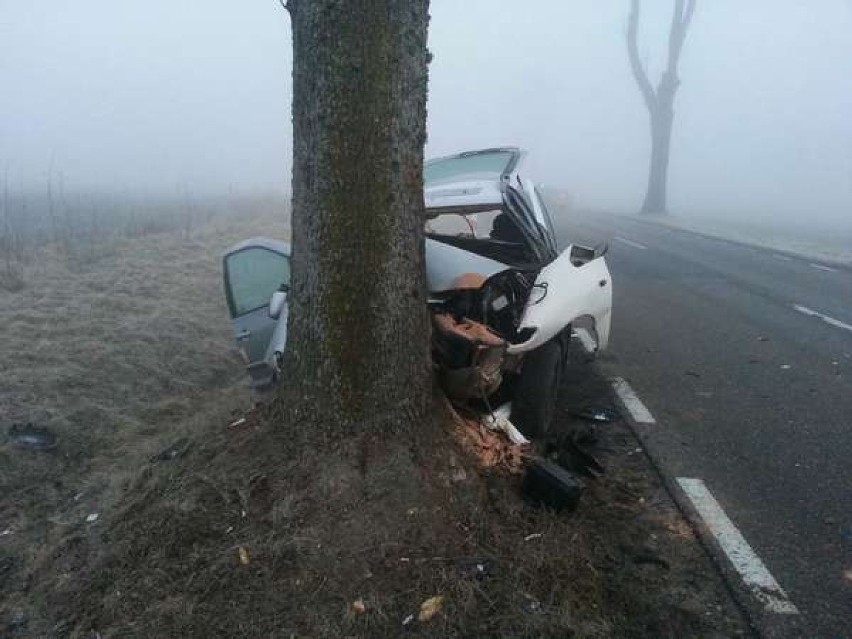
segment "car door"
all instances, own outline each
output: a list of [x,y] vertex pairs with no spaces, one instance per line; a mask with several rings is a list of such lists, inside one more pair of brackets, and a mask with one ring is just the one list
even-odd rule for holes
[[[223,272],[226,297],[232,321],[236,344],[245,357],[253,386],[270,382],[274,371],[274,363],[267,361],[268,348],[280,319],[269,316],[269,302],[273,292],[288,288],[290,280],[290,251],[286,244],[260,238],[241,243],[228,252],[223,259]],[[286,322],[286,310],[282,314]]]

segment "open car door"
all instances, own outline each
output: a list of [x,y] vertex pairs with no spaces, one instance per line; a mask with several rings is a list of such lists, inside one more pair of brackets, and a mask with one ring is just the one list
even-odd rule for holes
[[274,344],[280,342],[278,349],[282,349],[286,337],[287,305],[272,317],[269,306],[273,293],[287,290],[290,282],[290,247],[287,243],[265,238],[252,238],[234,246],[223,256],[223,270],[225,293],[233,325],[235,342],[245,359],[253,388],[262,388],[272,383],[275,377]]

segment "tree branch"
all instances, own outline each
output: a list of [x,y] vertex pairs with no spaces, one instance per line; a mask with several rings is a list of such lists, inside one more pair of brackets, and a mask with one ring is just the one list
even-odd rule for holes
[[656,107],[656,96],[640,59],[637,44],[637,37],[640,7],[639,0],[631,0],[631,8],[628,21],[627,41],[629,57],[632,73],[641,93],[650,112],[654,111]]
[[698,0],[688,0],[688,4],[686,8],[682,24],[684,33],[685,34],[691,22],[694,13],[696,2]]
[[680,57],[685,37],[695,9],[696,0],[676,0],[669,36],[669,46],[668,67],[667,72],[671,75],[676,75],[678,62]]

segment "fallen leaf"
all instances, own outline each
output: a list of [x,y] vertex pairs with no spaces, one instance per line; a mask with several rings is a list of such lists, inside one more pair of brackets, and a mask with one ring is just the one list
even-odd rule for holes
[[245,547],[241,546],[238,549],[239,558],[241,565],[249,565],[250,561],[250,557],[248,551]]
[[365,602],[361,599],[357,599],[352,603],[351,607],[353,612],[357,614],[362,614],[366,613],[367,609]]
[[428,622],[437,614],[441,611],[443,605],[444,597],[442,596],[433,596],[426,600],[421,605],[418,620],[421,622]]

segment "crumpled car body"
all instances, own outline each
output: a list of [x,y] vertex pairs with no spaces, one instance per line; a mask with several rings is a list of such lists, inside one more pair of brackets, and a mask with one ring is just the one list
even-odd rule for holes
[[[424,181],[427,278],[430,292],[428,303],[433,317],[433,356],[445,389],[452,398],[480,398],[486,401],[502,385],[504,374],[522,371],[526,355],[560,337],[580,320],[596,340],[598,349],[605,348],[609,339],[612,299],[611,277],[604,258],[605,249],[569,245],[560,252],[549,213],[537,185],[518,174],[524,153],[513,146],[463,153],[426,162]],[[245,355],[252,385],[259,389],[274,382],[286,340],[287,305],[286,294],[289,284],[289,244],[267,238],[251,238],[229,249],[223,259],[225,289],[238,346]]]

